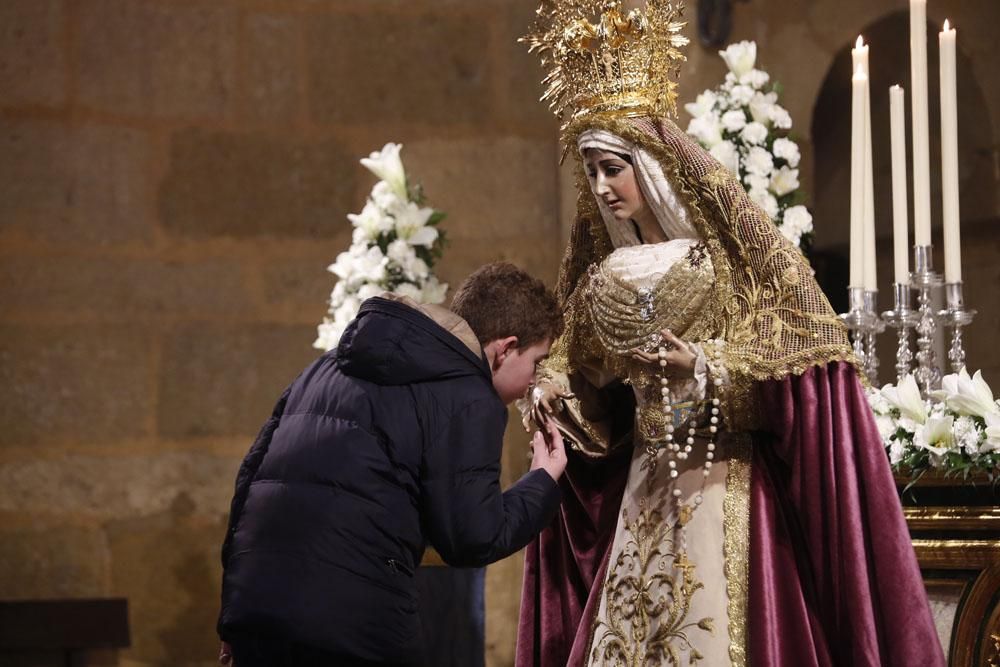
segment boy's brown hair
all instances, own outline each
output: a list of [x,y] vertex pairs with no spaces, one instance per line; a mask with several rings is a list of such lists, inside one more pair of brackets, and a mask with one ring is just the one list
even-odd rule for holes
[[482,345],[511,336],[518,337],[518,348],[525,348],[546,340],[553,341],[563,332],[563,317],[556,299],[540,280],[534,278],[511,263],[497,262],[482,266],[466,278],[458,288],[452,301],[451,310],[463,318],[471,327]]

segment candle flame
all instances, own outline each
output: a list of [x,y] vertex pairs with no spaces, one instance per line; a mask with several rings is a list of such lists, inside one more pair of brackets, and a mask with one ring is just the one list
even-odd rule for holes
[[949,19],[945,19],[943,28],[944,32],[948,32],[950,29]]
[[[859,35],[856,42],[856,48],[860,49],[860,48],[864,46],[863,36]],[[947,20],[946,22],[946,30],[947,28]]]

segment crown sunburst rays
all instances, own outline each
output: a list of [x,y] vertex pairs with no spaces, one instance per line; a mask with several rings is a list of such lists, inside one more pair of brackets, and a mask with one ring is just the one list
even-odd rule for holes
[[545,89],[542,99],[563,122],[563,130],[573,121],[590,114],[603,114],[615,116],[664,115],[676,113],[676,79],[680,66],[686,59],[681,50],[690,41],[680,33],[686,23],[681,21],[683,3],[662,0],[647,0],[643,9],[624,10],[621,0],[542,0],[531,32],[520,41],[528,44],[530,52],[538,54],[547,73],[543,81]]

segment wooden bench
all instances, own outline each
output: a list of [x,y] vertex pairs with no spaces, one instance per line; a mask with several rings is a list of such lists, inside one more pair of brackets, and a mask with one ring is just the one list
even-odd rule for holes
[[53,663],[71,667],[82,667],[86,665],[88,651],[127,648],[130,644],[127,600],[119,598],[103,599],[42,600],[0,601],[0,664],[8,664],[19,657],[38,656],[51,656]]

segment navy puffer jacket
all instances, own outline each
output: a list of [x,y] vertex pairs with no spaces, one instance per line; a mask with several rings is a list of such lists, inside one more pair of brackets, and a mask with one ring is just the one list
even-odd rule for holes
[[239,634],[270,636],[366,660],[419,665],[421,645],[414,573],[429,542],[451,566],[483,566],[521,549],[551,520],[560,502],[557,485],[542,469],[530,472],[504,494],[500,489],[500,454],[508,412],[493,387],[490,369],[480,354],[424,312],[429,312],[468,341],[472,333],[464,321],[441,308],[419,310],[396,300],[368,299],[334,351],[318,358],[284,393],[240,468],[223,553],[224,579],[219,631],[224,640]]

